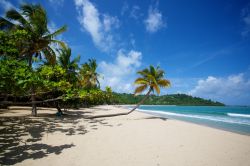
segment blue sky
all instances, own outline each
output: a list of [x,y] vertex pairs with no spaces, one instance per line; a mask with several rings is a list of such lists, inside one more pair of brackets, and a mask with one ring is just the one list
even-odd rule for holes
[[133,82],[137,76],[135,72],[151,65],[160,65],[166,72],[166,77],[171,81],[172,85],[170,88],[162,90],[162,94],[183,93],[223,102],[227,104],[250,105],[250,1],[244,0],[225,0],[221,1],[215,0],[177,0],[173,1],[165,0],[145,0],[141,1],[129,0],[125,1],[111,0],[102,1],[94,0],[32,0],[28,1],[20,0],[0,0],[0,13],[2,17],[5,11],[11,8],[18,8],[20,3],[26,2],[39,3],[43,5],[47,11],[49,19],[49,29],[52,31],[63,25],[67,25],[69,30],[57,38],[65,41],[72,48],[73,56],[81,54],[81,64],[91,58],[95,58],[98,63],[98,70],[101,75],[100,79],[102,87],[111,86],[115,92],[133,92],[134,87]]

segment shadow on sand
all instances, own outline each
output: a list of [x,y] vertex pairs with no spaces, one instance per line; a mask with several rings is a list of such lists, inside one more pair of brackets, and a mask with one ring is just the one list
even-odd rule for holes
[[[66,115],[61,117],[57,117],[53,114],[44,114],[40,113],[38,117],[31,117],[27,116],[19,117],[0,117],[0,165],[12,165],[23,161],[27,159],[37,159],[45,157],[53,153],[58,155],[65,149],[71,148],[75,146],[74,144],[65,144],[58,146],[54,146],[42,143],[41,142],[43,136],[50,133],[59,132],[66,136],[79,135],[83,135],[93,130],[97,130],[99,126],[105,126],[114,127],[108,124],[104,119],[92,120],[87,119],[83,119],[84,115],[83,111],[68,111]],[[82,125],[86,123],[78,123],[82,121],[86,121],[89,125],[87,130],[86,126]]]

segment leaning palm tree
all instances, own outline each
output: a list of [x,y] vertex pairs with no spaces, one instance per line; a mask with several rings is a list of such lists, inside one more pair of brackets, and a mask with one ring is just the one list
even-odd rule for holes
[[[51,46],[52,43],[56,43],[65,48],[65,44],[61,41],[53,39],[66,30],[66,26],[64,26],[52,33],[49,32],[48,27],[48,20],[46,12],[42,6],[40,5],[26,4],[22,4],[20,12],[15,10],[16,9],[11,9],[6,12],[6,18],[0,17],[0,29],[8,31],[12,30],[19,29],[27,31],[31,38],[31,40],[27,41],[27,46],[23,48],[20,52],[20,58],[26,59],[28,61],[30,69],[32,69],[33,56],[37,57],[42,58],[43,55],[51,65],[56,63],[56,56],[55,52]],[[32,96],[31,94],[32,106],[32,115],[37,115],[36,105],[34,101],[35,101],[35,93],[34,89],[36,88],[32,84],[31,89]]]
[[89,61],[83,64],[81,70],[80,69],[80,74],[82,78],[81,79],[81,83],[83,87],[87,89],[96,88],[100,88],[100,84],[98,79],[99,75],[96,70],[97,70],[97,64],[95,59],[89,59]]
[[149,96],[151,92],[155,92],[156,91],[159,96],[160,92],[160,88],[165,88],[170,86],[170,81],[164,78],[164,74],[165,72],[158,67],[154,68],[151,64],[150,67],[143,70],[136,72],[142,76],[138,78],[137,78],[134,83],[138,85],[135,90],[134,94],[136,95],[148,89],[148,91],[144,97],[133,109],[128,112],[122,113],[113,114],[105,115],[100,115],[88,117],[90,119],[106,117],[110,117],[123,115],[127,115],[131,113],[137,109]]
[[58,57],[58,63],[62,68],[66,70],[67,74],[67,81],[69,81],[69,82],[74,84],[76,82],[77,78],[77,71],[79,67],[78,68],[78,63],[80,60],[80,55],[79,55],[72,60],[71,59],[71,49],[69,48],[63,48],[59,50],[60,53]]

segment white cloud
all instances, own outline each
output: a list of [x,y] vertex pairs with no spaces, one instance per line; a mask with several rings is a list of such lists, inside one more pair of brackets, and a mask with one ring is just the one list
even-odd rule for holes
[[121,14],[123,17],[126,13],[130,18],[136,19],[134,20],[137,20],[144,15],[143,14],[141,11],[141,9],[138,5],[134,5],[130,7],[127,2],[124,2],[122,7],[121,10]]
[[140,7],[136,5],[135,5],[133,6],[132,7],[130,13],[129,17],[130,16],[132,18],[136,19],[136,20],[142,16],[142,13],[140,11]]
[[154,8],[150,7],[148,11],[148,16],[146,20],[144,20],[145,26],[146,26],[146,30],[151,33],[153,33],[166,26],[166,22],[165,24],[162,17],[162,13],[156,8]]
[[120,24],[119,19],[117,17],[113,17],[109,15],[105,14],[103,16],[103,24],[105,32],[108,32],[112,30],[112,28],[119,28]]
[[119,21],[117,17],[113,17],[106,14],[100,14],[98,10],[93,3],[92,3],[88,0],[75,0],[75,4],[78,12],[78,20],[84,30],[88,32],[91,36],[94,43],[99,49],[105,52],[108,52],[113,49],[113,48],[115,44],[114,39],[114,35],[112,34],[112,30],[119,27]]
[[115,92],[127,92],[132,93],[134,88],[133,83],[137,69],[141,66],[142,53],[134,50],[130,50],[129,52],[125,52],[124,50],[119,50],[117,54],[117,57],[115,61],[116,62],[110,63],[103,61],[100,64],[100,73],[105,78],[101,80],[100,79],[102,88],[106,86],[111,86]]
[[216,100],[223,102],[227,104],[250,104],[250,79],[248,78],[247,77],[249,73],[242,73],[235,75],[231,75],[227,77],[224,78],[220,77],[216,77],[210,76],[205,79],[200,79],[194,89],[193,89],[188,93],[194,96],[197,96],[209,99]]
[[241,18],[244,24],[244,27],[242,33],[241,31],[241,35],[244,37],[247,37],[250,33],[250,4],[249,4],[244,8],[242,9],[241,14]]

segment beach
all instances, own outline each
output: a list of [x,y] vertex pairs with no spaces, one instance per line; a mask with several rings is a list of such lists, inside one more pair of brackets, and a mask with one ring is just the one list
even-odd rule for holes
[[103,105],[95,107],[67,111],[64,117],[55,117],[56,109],[43,108],[38,110],[38,117],[30,117],[30,108],[24,107],[13,107],[9,110],[1,110],[0,116],[1,124],[0,143],[1,147],[0,156],[0,164],[7,165],[64,165],[108,166],[115,165],[128,166],[154,166],[165,165],[178,166],[182,165],[189,166],[209,166],[213,165],[226,166],[249,166],[250,160],[250,136],[238,134],[208,127],[176,120],[162,118],[155,116],[139,112],[134,112],[128,115],[107,118],[93,119],[84,119],[84,117],[96,115],[128,111],[120,106]]

